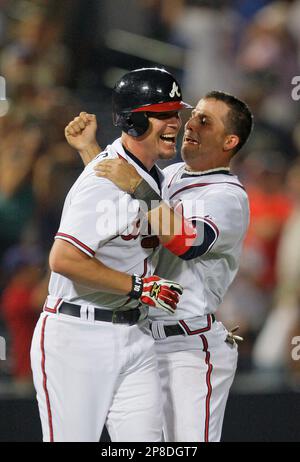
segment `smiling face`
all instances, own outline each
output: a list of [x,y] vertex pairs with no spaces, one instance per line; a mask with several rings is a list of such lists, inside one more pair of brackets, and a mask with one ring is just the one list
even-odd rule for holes
[[228,166],[232,155],[232,149],[238,144],[239,138],[234,135],[228,134],[226,125],[229,108],[225,102],[211,98],[206,99],[201,99],[192,113],[191,117],[185,126],[184,138],[182,148],[182,157],[190,170],[197,171],[201,171]]
[[149,127],[146,133],[142,136],[135,138],[123,132],[122,137],[122,142],[127,149],[131,152],[150,170],[158,159],[169,160],[173,158],[176,154],[176,144],[178,134],[182,125],[181,119],[178,111],[173,111],[171,112],[160,112],[156,113],[152,112],[147,113],[149,121]]
[[153,113],[148,113],[149,124],[150,126],[148,131],[144,140],[145,145],[147,144],[151,145],[153,150],[157,153],[159,159],[163,159],[168,160],[173,158],[176,154],[176,147],[177,137],[182,125],[180,116],[178,112],[165,112]]

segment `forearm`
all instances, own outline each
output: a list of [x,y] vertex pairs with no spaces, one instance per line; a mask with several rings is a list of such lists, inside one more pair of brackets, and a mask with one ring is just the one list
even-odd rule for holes
[[132,276],[112,269],[106,266],[95,258],[90,258],[75,247],[67,242],[57,238],[51,251],[49,261],[51,270],[64,276],[77,283],[96,291],[105,292],[112,294],[117,294],[138,300],[145,305],[163,309],[170,314],[174,314],[179,298],[182,293],[182,287],[175,282],[162,279],[156,276],[145,278],[135,275]]
[[55,251],[52,251],[49,260],[51,270],[60,274],[70,279],[76,283],[97,291],[125,295],[131,291],[132,287],[132,277],[128,274],[117,271],[110,268],[105,265],[98,260],[84,255],[61,255]]
[[85,166],[89,164],[96,156],[98,154],[101,152],[101,148],[97,142],[95,141],[96,142],[89,145],[88,145],[83,149],[78,150],[80,156]]
[[74,281],[91,289],[103,292],[125,295],[131,291],[132,285],[132,279],[130,275],[114,270],[104,265],[95,259],[91,259],[91,260],[83,262],[78,267],[74,268],[72,264],[68,265],[67,273],[65,275]]
[[161,202],[159,206],[151,210],[147,213],[147,217],[148,221],[151,226],[151,230],[158,236],[160,240],[163,245],[167,244],[173,239],[175,235],[181,234],[183,225],[183,217],[177,213],[164,202]]
[[185,219],[183,215],[169,207],[167,203],[164,203],[159,194],[150,186],[146,180],[141,177],[133,166],[123,160],[117,159],[111,160],[104,160],[95,167],[96,175],[108,179],[118,186],[121,190],[125,191],[140,202],[140,209],[146,216],[153,232],[159,237],[162,244],[170,251],[178,256],[185,256],[193,245],[197,238],[198,234],[192,223]]
[[145,211],[147,218],[152,230],[159,238],[162,244],[166,246],[173,242],[174,239],[181,240],[180,247],[186,242],[187,245],[192,245],[192,241],[196,239],[196,234],[193,225],[186,220],[183,215],[178,213],[166,203],[162,201],[162,199],[148,184],[145,180],[141,180],[133,190],[132,196],[140,201],[141,205],[141,209]]

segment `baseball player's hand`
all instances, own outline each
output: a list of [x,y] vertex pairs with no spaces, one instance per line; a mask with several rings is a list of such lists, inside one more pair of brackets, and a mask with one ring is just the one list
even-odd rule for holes
[[89,114],[85,112],[81,112],[78,117],[75,117],[65,128],[65,135],[66,139],[70,146],[80,152],[89,148],[98,146],[97,147],[98,154],[100,152],[100,148],[97,143],[96,139],[97,123],[96,116],[93,114]]
[[183,292],[182,288],[179,284],[172,281],[166,280],[161,278],[157,276],[142,278],[143,284],[142,294],[139,299],[142,303],[146,305],[164,310],[170,314],[174,314],[178,304],[180,296]]
[[236,327],[232,329],[229,331],[225,341],[226,342],[232,345],[235,345],[244,341],[243,337],[236,335],[236,333],[239,329],[239,326],[236,326]]
[[124,160],[120,159],[112,159],[110,160],[105,160],[97,164],[94,168],[97,176],[106,178],[113,182],[114,184],[122,190],[131,194],[132,194],[138,185],[142,180],[142,178],[133,166]]

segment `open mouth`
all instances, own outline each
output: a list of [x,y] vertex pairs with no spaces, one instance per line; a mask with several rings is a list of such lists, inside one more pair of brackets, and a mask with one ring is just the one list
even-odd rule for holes
[[191,144],[195,145],[199,145],[199,142],[187,136],[184,138],[184,140],[185,142]]
[[174,145],[176,142],[176,136],[174,135],[168,134],[170,135],[164,134],[166,135],[161,135],[160,138],[163,142],[169,145]]

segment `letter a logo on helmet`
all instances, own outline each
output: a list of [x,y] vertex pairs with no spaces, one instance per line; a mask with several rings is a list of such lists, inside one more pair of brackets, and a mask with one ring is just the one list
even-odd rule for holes
[[175,81],[173,84],[173,86],[172,90],[169,94],[171,98],[174,98],[176,94],[179,97],[181,97],[181,94],[179,88],[176,83]]
[[185,109],[190,109],[193,107],[182,101],[180,85],[172,75],[164,69],[154,68],[144,68],[135,70],[124,75],[116,84],[113,90],[113,119],[114,125],[119,127],[130,136],[137,137],[141,136],[146,133],[149,127],[149,113],[154,112],[176,112]]

